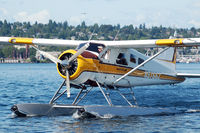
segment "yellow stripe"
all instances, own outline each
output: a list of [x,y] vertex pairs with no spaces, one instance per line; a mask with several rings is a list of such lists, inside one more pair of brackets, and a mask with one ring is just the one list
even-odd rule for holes
[[183,44],[183,39],[161,39],[156,41],[156,45],[165,46],[178,46]]
[[[72,80],[77,78],[82,72],[86,71],[105,73],[110,74],[123,75],[130,71],[131,70],[132,70],[131,68],[121,67],[122,66],[117,66],[110,64],[103,64],[99,63],[99,60],[87,59],[83,58],[85,59],[81,61],[81,59],[84,57],[80,57],[82,58],[79,58],[81,65],[79,67],[81,68],[77,70],[76,73],[75,73],[71,76]],[[179,78],[171,76],[160,74],[160,79],[167,80],[173,80],[180,81],[184,81],[184,79],[183,78]],[[141,70],[138,70],[134,71],[134,72],[130,74],[130,76],[141,77],[145,77],[145,71]]]
[[33,39],[34,38],[10,38],[9,41],[10,43],[19,44],[34,44],[32,43]]
[[185,79],[184,78],[180,78],[166,75],[161,74],[160,79],[167,80],[171,80],[180,81],[184,81]]

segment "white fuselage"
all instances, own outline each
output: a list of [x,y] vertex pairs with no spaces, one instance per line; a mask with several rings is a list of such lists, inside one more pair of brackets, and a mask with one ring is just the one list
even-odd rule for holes
[[[87,82],[88,80],[92,81],[96,81],[103,85],[110,86],[122,87],[123,88],[137,86],[155,85],[162,84],[170,84],[179,83],[184,81],[184,78],[180,78],[176,77],[175,64],[170,62],[157,59],[154,59],[150,61],[146,64],[130,74],[115,84],[114,83],[115,81],[138,65],[145,60],[149,58],[148,57],[132,49],[111,49],[113,50],[109,50],[109,54],[106,58],[94,59],[84,59],[85,64],[82,64],[83,66],[87,64],[87,69],[83,67],[81,67],[81,71],[79,75],[76,79],[72,80],[72,83],[79,84],[83,84]],[[122,53],[121,54],[125,60],[123,60],[124,62],[117,61],[120,53]],[[93,65],[90,69],[88,66],[90,66]]]

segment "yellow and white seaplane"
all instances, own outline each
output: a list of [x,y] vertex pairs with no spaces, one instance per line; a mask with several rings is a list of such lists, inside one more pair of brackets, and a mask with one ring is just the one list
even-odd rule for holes
[[[0,37],[0,44],[15,45],[22,44],[30,45],[38,51],[45,57],[49,59],[56,64],[57,70],[59,74],[64,80],[48,104],[35,104],[37,103],[17,104],[10,109],[18,116],[39,115],[71,115],[75,112],[84,113],[91,113],[95,112],[101,115],[111,114],[123,116],[124,115],[142,115],[168,112],[172,111],[167,109],[138,107],[132,88],[138,86],[142,86],[166,84],[174,84],[183,82],[187,77],[192,78],[199,78],[200,74],[176,73],[176,47],[183,47],[200,46],[200,38],[178,38],[164,39],[142,40],[131,40],[109,41],[91,40],[87,41],[75,40],[49,39],[30,38],[12,37]],[[108,105],[92,105],[88,106],[84,105],[79,105],[79,103],[94,87],[98,87],[107,101]],[[64,51],[58,58],[46,52],[39,49],[38,46],[60,46],[75,47],[77,48]],[[55,101],[65,94],[67,93],[67,97],[70,97],[70,87],[80,89],[80,91],[74,99],[73,103],[67,104],[56,104]],[[108,93],[105,93],[106,90],[116,90],[130,106],[113,105],[112,101]],[[150,57],[139,52],[134,48],[158,48],[159,50],[157,53]],[[120,91],[121,88],[130,89],[130,93],[133,98],[132,102],[125,97]]]

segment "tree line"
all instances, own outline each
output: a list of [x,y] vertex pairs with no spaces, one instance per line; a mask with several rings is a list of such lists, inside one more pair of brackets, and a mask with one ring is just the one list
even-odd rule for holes
[[79,25],[75,26],[69,25],[67,21],[63,22],[56,22],[51,20],[46,24],[39,23],[35,22],[34,24],[30,24],[30,22],[16,22],[10,23],[5,20],[4,21],[0,21],[0,36],[11,36],[24,37],[45,38],[52,38],[69,39],[84,40],[88,40],[93,32],[95,33],[92,38],[92,39],[97,40],[113,40],[114,38],[118,40],[132,40],[143,39],[168,38],[171,34],[172,36],[175,30],[176,30],[180,36],[181,37],[194,37],[199,36],[200,30],[193,27],[191,28],[179,28],[163,27],[162,25],[149,27],[147,28],[145,24],[140,24],[139,26],[135,26],[131,24],[129,25],[122,26],[118,25],[111,25],[107,24],[107,25],[104,24],[100,25],[96,24],[92,25],[87,25],[84,21]]
[[[200,37],[200,29],[192,27],[193,28],[179,28],[163,27],[162,25],[158,26],[146,27],[145,23],[138,26],[131,25],[133,24],[121,26],[120,24],[115,25],[105,24],[98,25],[100,24],[87,25],[84,21],[80,24],[76,26],[69,25],[67,21],[63,22],[56,22],[51,20],[46,24],[35,22],[33,25],[29,22],[14,22],[10,23],[5,20],[0,22],[0,36],[11,36],[20,37],[43,38],[49,38],[53,39],[56,38],[60,39],[87,40],[92,36],[92,40],[127,40],[150,39],[157,39],[168,38],[174,34],[175,30],[177,31],[179,37],[183,38],[190,37]],[[7,46],[3,45],[5,46],[0,46],[0,57],[9,58],[14,58],[18,55],[25,57],[24,55],[25,49],[21,49],[19,50],[11,46]],[[67,48],[48,47],[44,47],[48,51],[63,50]],[[30,56],[36,53],[31,51],[29,56]]]

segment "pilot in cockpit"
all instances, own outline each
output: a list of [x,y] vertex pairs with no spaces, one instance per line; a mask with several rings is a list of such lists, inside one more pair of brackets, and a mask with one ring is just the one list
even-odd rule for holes
[[98,46],[98,51],[100,54],[103,50],[103,46]]

